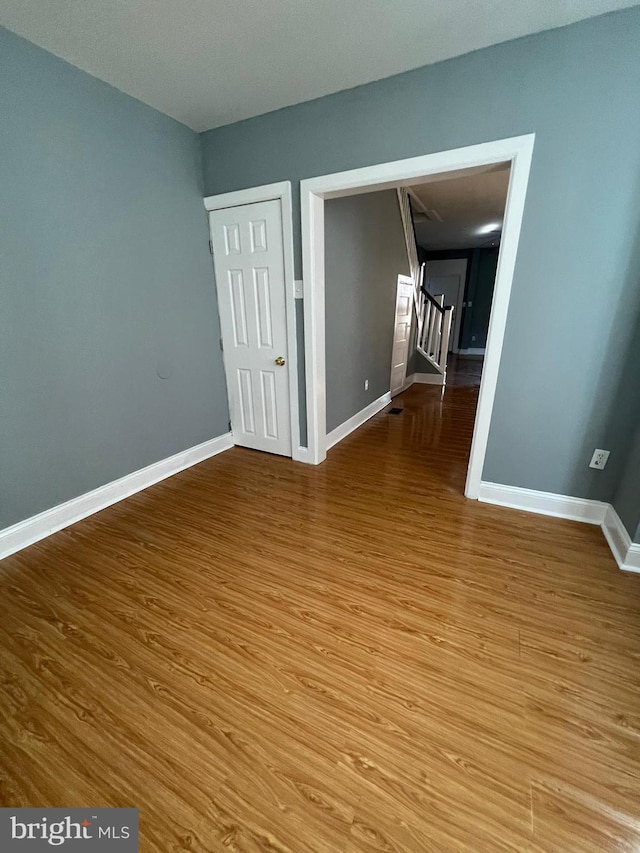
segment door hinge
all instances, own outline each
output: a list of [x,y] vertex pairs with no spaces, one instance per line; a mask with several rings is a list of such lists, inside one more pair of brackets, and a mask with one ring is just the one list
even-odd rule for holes
[[209,240],[209,250],[211,255],[213,255],[213,245],[212,240]]
[[223,351],[224,351],[223,337],[220,337],[219,342],[220,350]]

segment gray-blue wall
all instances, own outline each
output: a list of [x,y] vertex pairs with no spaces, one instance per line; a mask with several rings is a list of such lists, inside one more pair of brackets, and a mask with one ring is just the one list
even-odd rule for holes
[[640,543],[640,426],[633,440],[627,456],[623,475],[614,495],[612,503],[633,541]]
[[[618,429],[618,444],[627,450],[623,453],[623,463],[618,485],[614,492],[611,502],[633,540],[640,543],[640,312],[636,318],[635,333],[628,350],[624,369],[615,389],[615,401],[609,416],[612,427]],[[629,412],[631,416],[621,421],[617,417],[618,411]],[[640,289],[640,278],[636,286]]]
[[[202,135],[206,193],[211,194],[287,179],[296,183],[302,178],[527,133],[536,132],[535,149],[483,479],[556,493],[610,500],[623,468],[623,437],[628,433],[630,414],[626,405],[610,417],[631,337],[633,319],[640,300],[640,108],[640,11],[637,7],[501,45],[215,130]],[[594,447],[607,447],[613,452],[607,469],[600,473],[587,467]],[[293,227],[300,228],[297,208]]]
[[[327,431],[333,430],[389,390],[398,274],[409,275],[410,271],[399,206],[395,189],[327,201],[325,207],[326,367],[326,409]],[[368,391],[364,389],[365,378],[369,381]]]
[[228,412],[219,343],[219,327],[202,192],[201,154],[197,135],[185,127],[0,28],[0,438],[0,527],[6,526],[228,430]]

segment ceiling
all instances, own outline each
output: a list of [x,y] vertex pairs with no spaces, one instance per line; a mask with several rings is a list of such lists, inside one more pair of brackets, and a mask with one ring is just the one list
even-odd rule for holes
[[198,131],[237,121],[541,30],[550,29],[616,9],[638,4],[640,0],[471,0],[152,0],[0,0],[0,24]]
[[499,244],[509,179],[509,163],[505,163],[466,171],[462,174],[454,172],[448,173],[446,177],[438,175],[436,180],[409,188],[415,222],[416,238],[419,245],[430,250],[473,248]]

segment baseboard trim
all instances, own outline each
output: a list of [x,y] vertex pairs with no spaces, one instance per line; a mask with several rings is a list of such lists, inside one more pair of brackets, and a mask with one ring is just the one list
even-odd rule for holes
[[[85,518],[200,462],[231,448],[234,444],[232,433],[229,432],[148,466],[0,531],[0,559],[17,552]],[[604,536],[620,569],[640,573],[640,544],[634,543],[614,508],[607,503],[481,481],[478,501],[487,503],[577,521],[601,525]],[[391,392],[387,392],[327,435],[327,449],[330,449],[384,408],[391,402]],[[300,461],[305,461],[305,448],[299,448]]]
[[485,348],[481,347],[482,348],[470,348],[462,349],[458,350],[458,354],[463,355],[485,355]]
[[414,373],[411,378],[411,384],[415,383],[418,384],[431,384],[441,386],[445,384],[445,374],[435,373]]
[[640,544],[636,543],[632,543],[627,553],[623,564],[620,568],[626,571],[640,573]]
[[388,391],[336,428],[326,435],[326,445],[328,451],[330,449],[380,411],[391,402],[391,392]]
[[608,544],[619,567],[622,568],[628,551],[631,545],[631,538],[614,508],[609,505],[602,525],[602,529]]
[[148,466],[54,507],[0,531],[0,560],[44,538],[181,471],[231,448],[234,444],[231,431]]
[[612,505],[607,503],[486,482],[481,482],[479,501],[516,509],[582,522],[600,525],[608,545],[620,569],[626,571],[640,573],[640,544],[632,542],[628,532]]
[[613,506],[609,505],[602,526],[602,530],[620,570],[640,573],[640,545],[632,542],[629,534]]
[[298,462],[309,464],[314,464],[312,461],[310,452],[308,447],[298,446],[298,448],[292,452],[292,460]]
[[480,482],[479,501],[536,513],[599,525],[603,523],[609,505],[605,503],[591,500],[486,482]]

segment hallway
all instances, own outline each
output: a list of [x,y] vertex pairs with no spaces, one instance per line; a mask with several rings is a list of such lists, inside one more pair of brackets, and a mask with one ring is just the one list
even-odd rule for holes
[[462,497],[478,387],[453,382],[445,389],[416,384],[393,401],[401,414],[380,413],[330,451],[327,462],[316,468],[237,448],[183,472],[4,561],[0,578],[0,795],[3,805],[139,806],[142,853],[234,851],[450,853],[631,851],[640,845],[639,591],[640,578],[620,573],[598,528],[471,502]]
[[449,387],[472,386],[479,386],[483,367],[484,357],[476,355],[463,355],[450,353],[447,366],[447,384]]

